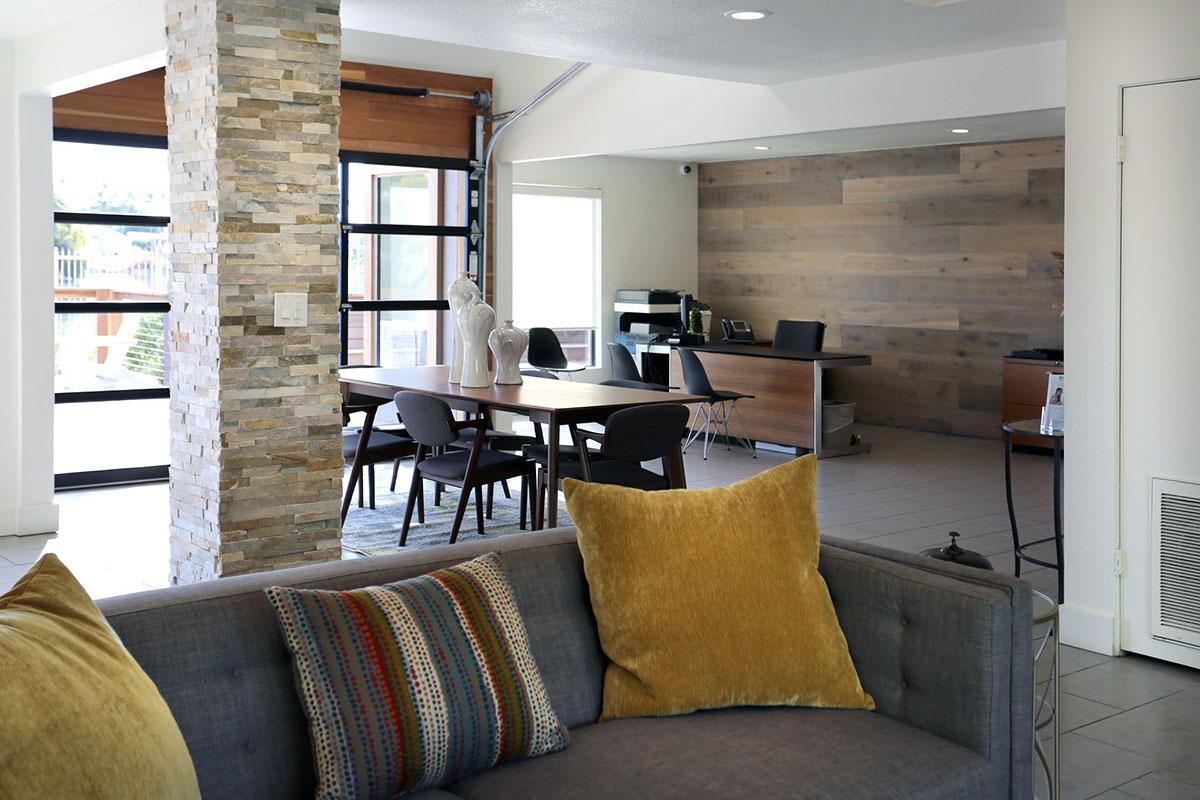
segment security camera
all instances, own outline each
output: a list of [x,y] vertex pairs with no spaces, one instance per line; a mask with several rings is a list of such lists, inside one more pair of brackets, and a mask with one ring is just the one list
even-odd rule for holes
[[679,174],[685,176],[692,174],[695,168],[694,164],[682,164],[679,168]]

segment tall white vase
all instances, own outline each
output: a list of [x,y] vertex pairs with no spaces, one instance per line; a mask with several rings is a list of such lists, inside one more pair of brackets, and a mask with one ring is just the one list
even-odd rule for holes
[[461,378],[461,386],[469,388],[487,387],[491,383],[488,372],[487,358],[488,352],[488,338],[495,326],[495,311],[490,305],[481,301],[470,302],[461,309],[459,315],[459,328],[463,349],[463,364]]
[[451,321],[452,355],[449,373],[449,382],[453,384],[459,383],[463,368],[463,360],[464,356],[462,340],[459,330],[459,320],[462,309],[469,303],[478,301],[482,298],[478,285],[464,272],[447,288],[447,297],[450,309]]
[[514,327],[511,320],[506,320],[504,325],[492,331],[488,338],[488,344],[495,357],[497,368],[494,382],[499,385],[514,384],[521,384],[523,380],[520,371],[520,359],[528,344],[528,335],[524,330]]

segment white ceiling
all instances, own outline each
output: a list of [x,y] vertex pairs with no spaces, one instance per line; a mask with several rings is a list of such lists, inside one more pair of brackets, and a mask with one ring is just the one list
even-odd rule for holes
[[[343,23],[348,28],[529,54],[712,78],[767,84],[972,52],[1061,40],[1065,38],[1065,0],[968,0],[932,7],[899,0],[558,0],[342,0]],[[771,16],[760,22],[737,22],[726,18],[722,12],[747,8],[772,10]]]
[[[708,143],[623,153],[619,155],[676,161],[686,163],[744,160],[950,144],[1003,141],[1063,135],[1065,128],[1065,109],[1058,108],[1026,112],[843,130],[815,132],[757,139]],[[951,134],[949,129],[959,127],[970,129],[969,135]],[[754,145],[771,147],[768,151],[755,150]]]
[[16,38],[34,33],[62,22],[74,16],[104,4],[108,0],[0,0],[0,38]]

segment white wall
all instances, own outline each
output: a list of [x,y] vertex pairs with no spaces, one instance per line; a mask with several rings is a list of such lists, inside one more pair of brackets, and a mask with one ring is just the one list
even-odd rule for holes
[[[616,290],[623,288],[677,288],[695,292],[698,284],[697,265],[698,186],[695,172],[687,176],[680,175],[677,163],[637,158],[595,157],[512,164],[510,182],[600,189],[602,196],[601,274],[599,304],[601,331],[598,341],[601,369],[587,371],[586,379],[601,380],[611,376],[605,344],[613,339],[615,319],[612,310]],[[511,309],[511,243],[497,251],[497,269],[506,279],[497,281],[496,301],[499,312]]]
[[17,40],[17,90],[21,92],[39,92],[56,96],[143,72],[165,64],[166,30],[164,0],[113,0],[50,28]]
[[[632,152],[647,149],[759,137],[942,120],[1062,107],[1064,102],[1064,42],[1056,42],[930,60],[782,84],[772,87],[592,65],[524,120],[515,123],[498,149],[501,158],[511,161]],[[506,109],[535,92],[566,68],[566,62],[528,58],[500,66],[495,77],[504,92],[499,108]]]
[[20,419],[21,400],[19,388],[20,360],[19,336],[20,326],[19,266],[20,262],[18,201],[17,97],[14,84],[14,42],[0,38],[0,535],[15,532],[20,492]]
[[1119,547],[1119,274],[1118,247],[1120,195],[1114,145],[1119,123],[1119,87],[1123,84],[1200,75],[1200,53],[1195,32],[1200,29],[1200,5],[1193,0],[1148,0],[1133,4],[1117,0],[1067,0],[1066,208],[1065,335],[1067,379],[1074,402],[1066,409],[1070,456],[1066,462],[1065,549],[1067,605],[1062,610],[1063,642],[1101,652],[1118,651],[1119,585],[1113,569],[1114,553]]
[[53,504],[52,445],[53,384],[52,293],[52,244],[53,240],[50,160],[51,108],[49,96],[22,95],[15,84],[17,43],[0,39],[0,535],[38,533],[57,529],[57,510]]

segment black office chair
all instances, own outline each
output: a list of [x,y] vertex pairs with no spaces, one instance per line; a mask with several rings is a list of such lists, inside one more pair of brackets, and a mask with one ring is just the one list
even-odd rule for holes
[[[710,437],[723,433],[729,451],[731,435],[729,427],[730,417],[737,414],[739,426],[742,420],[737,410],[737,401],[743,399],[753,399],[753,395],[715,389],[712,385],[703,364],[692,349],[678,347],[677,352],[680,358],[685,385],[689,394],[702,396],[708,399],[697,407],[696,413],[689,425],[689,434],[683,448],[684,454],[696,439],[703,435],[703,457],[706,461],[710,446]],[[735,434],[731,437],[747,449],[756,459],[756,450],[753,442],[743,435]],[[704,420],[702,427],[695,427],[702,413]]]
[[823,322],[813,321],[779,320],[776,325],[773,344],[774,349],[792,350],[802,352],[818,352],[822,350],[824,334],[826,326]]
[[568,361],[557,336],[552,329],[541,327],[531,327],[529,331],[529,338],[527,354],[528,362],[533,367],[555,373],[571,373],[581,371],[586,367],[582,365],[571,365]]
[[[661,404],[635,407],[619,410],[609,416],[603,434],[580,430],[581,443],[591,440],[599,441],[603,461],[597,461],[587,454],[579,461],[562,464],[561,477],[651,491],[672,489],[669,477],[668,458],[687,430],[688,410],[680,405]],[[656,460],[662,463],[662,475],[643,468],[641,463]]]
[[604,385],[646,389],[657,391],[668,391],[669,387],[659,384],[652,383],[645,380],[640,373],[631,353],[622,345],[610,341],[607,345],[609,351],[612,368],[613,378],[600,383]]
[[[448,404],[439,398],[417,392],[404,391],[396,394],[394,401],[410,435],[417,444],[413,474],[399,546],[405,546],[414,506],[423,493],[425,480],[459,487],[461,492],[450,537],[451,545],[456,542],[469,497],[474,491],[478,533],[484,534],[482,486],[518,476],[522,481],[520,527],[524,530],[527,520],[527,504],[531,498],[530,490],[534,477],[535,464],[519,455],[484,449],[486,420],[456,421]],[[468,428],[476,429],[476,438],[471,451],[456,450],[442,455],[429,456],[432,449],[450,446],[458,440],[459,432]]]

